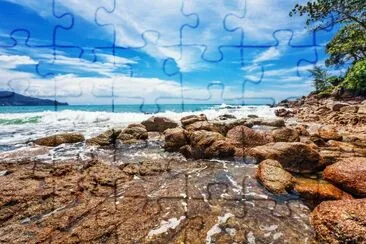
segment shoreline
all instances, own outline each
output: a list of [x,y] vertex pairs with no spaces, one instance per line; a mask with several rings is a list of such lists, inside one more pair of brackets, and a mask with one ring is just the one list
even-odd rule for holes
[[[203,115],[187,115],[178,122],[162,117],[153,117],[125,127],[107,130],[95,137],[85,139],[83,134],[72,132],[38,139],[33,142],[39,145],[17,151],[1,153],[0,176],[2,201],[0,231],[7,234],[2,237],[2,241],[27,241],[32,235],[32,240],[61,242],[66,241],[104,241],[177,242],[181,241],[202,242],[209,239],[218,242],[243,242],[253,239],[267,243],[273,240],[295,242],[306,239],[310,242],[319,241],[334,241],[338,238],[364,240],[364,227],[349,229],[365,219],[364,211],[356,212],[358,219],[345,222],[341,215],[366,205],[363,194],[366,184],[359,176],[364,170],[366,156],[365,113],[366,104],[356,104],[314,98],[310,96],[298,102],[280,103],[276,113],[285,119],[265,119],[254,115],[239,119],[223,114],[216,120],[209,120]],[[332,214],[334,223],[343,227],[339,230],[323,229]],[[354,165],[348,169],[355,173],[342,174],[343,164],[350,165],[351,161]],[[55,161],[59,153],[69,154],[71,158]],[[332,209],[333,213],[323,212],[324,208]]]

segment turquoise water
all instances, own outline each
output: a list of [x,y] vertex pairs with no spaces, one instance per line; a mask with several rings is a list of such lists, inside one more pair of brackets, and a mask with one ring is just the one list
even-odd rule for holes
[[167,104],[159,106],[152,104],[148,105],[117,105],[113,107],[109,105],[80,105],[58,106],[56,112],[54,106],[0,106],[0,151],[8,151],[15,148],[27,146],[29,142],[35,139],[54,134],[64,132],[80,132],[87,138],[97,135],[111,128],[124,128],[132,123],[140,123],[148,118],[153,114],[166,117],[178,122],[184,116],[195,114],[205,114],[209,120],[217,119],[219,115],[230,114],[239,119],[251,115],[255,115],[266,118],[273,118],[275,115],[273,109],[268,106],[256,106],[250,105],[242,106],[238,105],[196,104]]
[[[184,104],[186,105],[178,104],[166,104],[162,105],[148,104],[142,105],[113,105],[115,106],[107,105],[79,105],[59,106],[55,107],[51,106],[0,106],[0,113],[30,113],[50,111],[63,111],[67,110],[76,111],[99,112],[116,112],[118,113],[122,112],[145,113],[156,113],[168,111],[179,112],[191,112],[203,110],[211,108],[219,105],[215,104]],[[0,122],[1,125],[1,119]]]

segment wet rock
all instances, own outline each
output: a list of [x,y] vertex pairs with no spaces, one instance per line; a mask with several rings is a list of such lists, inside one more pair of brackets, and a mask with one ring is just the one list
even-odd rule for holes
[[351,195],[341,190],[335,186],[328,182],[324,180],[318,180],[303,178],[296,178],[296,184],[294,190],[304,198],[317,201],[333,200],[348,199],[352,199]]
[[345,106],[341,108],[340,107],[340,112],[347,113],[357,113],[358,109],[358,106],[357,106],[351,105],[353,106]]
[[326,167],[324,171],[324,177],[331,182],[338,186],[342,189],[356,196],[365,197],[366,195],[366,157],[352,157],[350,158],[346,158],[342,159],[334,164]]
[[224,120],[235,119],[237,118],[233,115],[229,114],[226,114],[218,116],[218,120]]
[[137,140],[147,140],[148,138],[148,133],[144,125],[140,124],[132,124],[127,127],[128,128],[123,129],[118,138],[124,142],[132,141]]
[[151,131],[164,132],[166,129],[178,127],[178,124],[170,119],[169,119],[165,117],[157,117],[153,116],[148,119],[142,122],[141,124],[142,124],[146,127],[147,131]]
[[246,117],[251,118],[260,118],[258,116],[253,114],[250,114]]
[[164,147],[166,151],[170,151],[170,152],[174,151],[178,151],[179,149],[180,148],[188,143],[187,141],[186,132],[183,128],[178,127],[176,128],[168,129],[164,132],[165,136],[165,142]]
[[272,131],[272,135],[274,139],[275,142],[296,142],[300,141],[300,138],[298,133],[297,130],[285,127],[283,128],[277,129]]
[[281,165],[277,160],[268,159],[261,162],[258,167],[257,171],[256,176],[260,183],[268,190],[273,193],[278,194],[285,194],[293,188],[294,183],[295,179],[290,173],[283,169]]
[[251,147],[260,145],[264,145],[268,143],[273,141],[272,137],[268,134],[264,132],[260,131],[256,131],[243,125],[239,126],[237,126],[228,131],[226,136],[234,142],[237,147]]
[[186,130],[191,131],[196,131],[203,130],[217,132],[223,134],[227,133],[226,132],[226,126],[225,124],[217,123],[213,123],[206,121],[198,121],[184,127]]
[[332,105],[332,110],[335,111],[341,111],[339,110],[343,107],[350,106],[348,105],[350,104],[337,102]]
[[318,131],[319,137],[327,141],[330,140],[342,140],[342,136],[338,133],[337,129],[333,127],[321,127]]
[[2,163],[7,162],[25,162],[29,161],[33,158],[41,156],[47,155],[51,152],[49,147],[41,146],[34,146],[36,147],[26,148],[21,148],[10,151],[8,151],[0,153],[0,158]]
[[319,170],[323,167],[322,159],[318,152],[313,149],[308,145],[303,143],[297,142],[290,143],[288,142],[279,142],[275,143],[270,143],[263,146],[259,146],[252,148],[247,151],[248,155],[255,157],[257,161],[261,161],[267,159],[273,159],[279,161],[284,169],[291,172],[298,173],[308,173],[315,172]]
[[38,145],[51,147],[55,147],[62,144],[67,143],[72,143],[83,142],[85,139],[83,135],[79,133],[60,133],[62,134],[58,134],[42,138],[35,140],[34,143]]
[[86,140],[86,144],[88,145],[101,146],[107,146],[114,145],[117,139],[121,132],[121,130],[117,129],[110,129],[101,134],[97,136]]
[[138,163],[134,163],[124,164],[119,167],[123,172],[129,175],[156,175],[160,173],[165,172],[170,170],[169,166],[169,162],[162,160],[160,161],[152,161],[146,162],[146,161]]
[[202,114],[198,115],[189,115],[181,118],[181,122],[183,127],[184,127],[190,124],[200,121],[207,121],[207,119],[206,115]]
[[203,131],[192,131],[187,133],[187,137],[188,139],[189,145],[183,146],[180,150],[182,154],[186,157],[191,158],[210,158],[214,157],[219,158],[225,158],[233,156],[235,152],[235,147],[222,135],[220,133],[202,130]]
[[311,215],[311,222],[315,230],[318,241],[322,243],[366,243],[366,237],[366,199],[359,199],[357,200],[347,200],[327,201],[323,202],[315,208]]

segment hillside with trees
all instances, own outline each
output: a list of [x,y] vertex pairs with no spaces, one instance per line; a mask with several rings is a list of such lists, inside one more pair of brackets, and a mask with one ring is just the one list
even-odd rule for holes
[[[314,79],[315,92],[321,96],[347,97],[358,96],[366,96],[366,0],[317,0],[315,1],[309,1],[303,5],[297,4],[290,13],[290,16],[307,16],[306,25],[315,30],[321,30],[336,25],[340,27],[338,31],[333,38],[326,46],[326,52],[329,56],[325,62],[325,67],[315,66],[310,72]],[[329,75],[329,68],[342,68],[346,69],[345,74],[337,76]]]

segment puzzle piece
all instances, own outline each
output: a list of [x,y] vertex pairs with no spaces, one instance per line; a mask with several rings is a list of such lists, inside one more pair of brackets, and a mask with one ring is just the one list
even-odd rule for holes
[[[242,15],[244,10],[244,1],[239,0],[230,2],[225,1],[221,1],[213,3],[208,1],[191,1],[185,0],[183,11],[195,16],[197,24],[193,26],[184,26],[182,30],[182,46],[197,46],[203,48],[203,51],[201,55],[202,60],[209,62],[220,62],[224,57],[221,48],[229,46],[233,47],[241,45],[242,37],[237,38],[232,36],[233,31],[228,32],[225,26],[224,21],[226,15],[236,13],[234,14]],[[212,11],[214,8],[216,12]],[[212,7],[214,3],[215,7]]]
[[[149,31],[155,31],[160,33],[159,42],[161,46],[169,46],[179,44],[181,32],[180,28],[187,23],[193,25],[195,24],[195,20],[191,16],[184,13],[183,6],[183,2],[180,0],[157,2],[143,1],[136,5],[131,4],[127,1],[122,1],[110,0],[106,6],[100,6],[95,13],[95,22],[102,27],[109,28],[112,33],[113,38],[108,47],[114,47],[119,46],[127,48],[133,48],[144,47],[146,44],[143,34]],[[161,10],[161,6],[165,6],[166,11],[162,12]],[[170,25],[166,26],[166,20],[170,20]],[[162,27],[168,27],[167,30],[162,31]],[[138,22],[133,23],[136,17],[138,17]],[[141,6],[149,6],[148,10]],[[126,38],[128,34],[129,39]],[[154,17],[159,16],[159,18]]]

